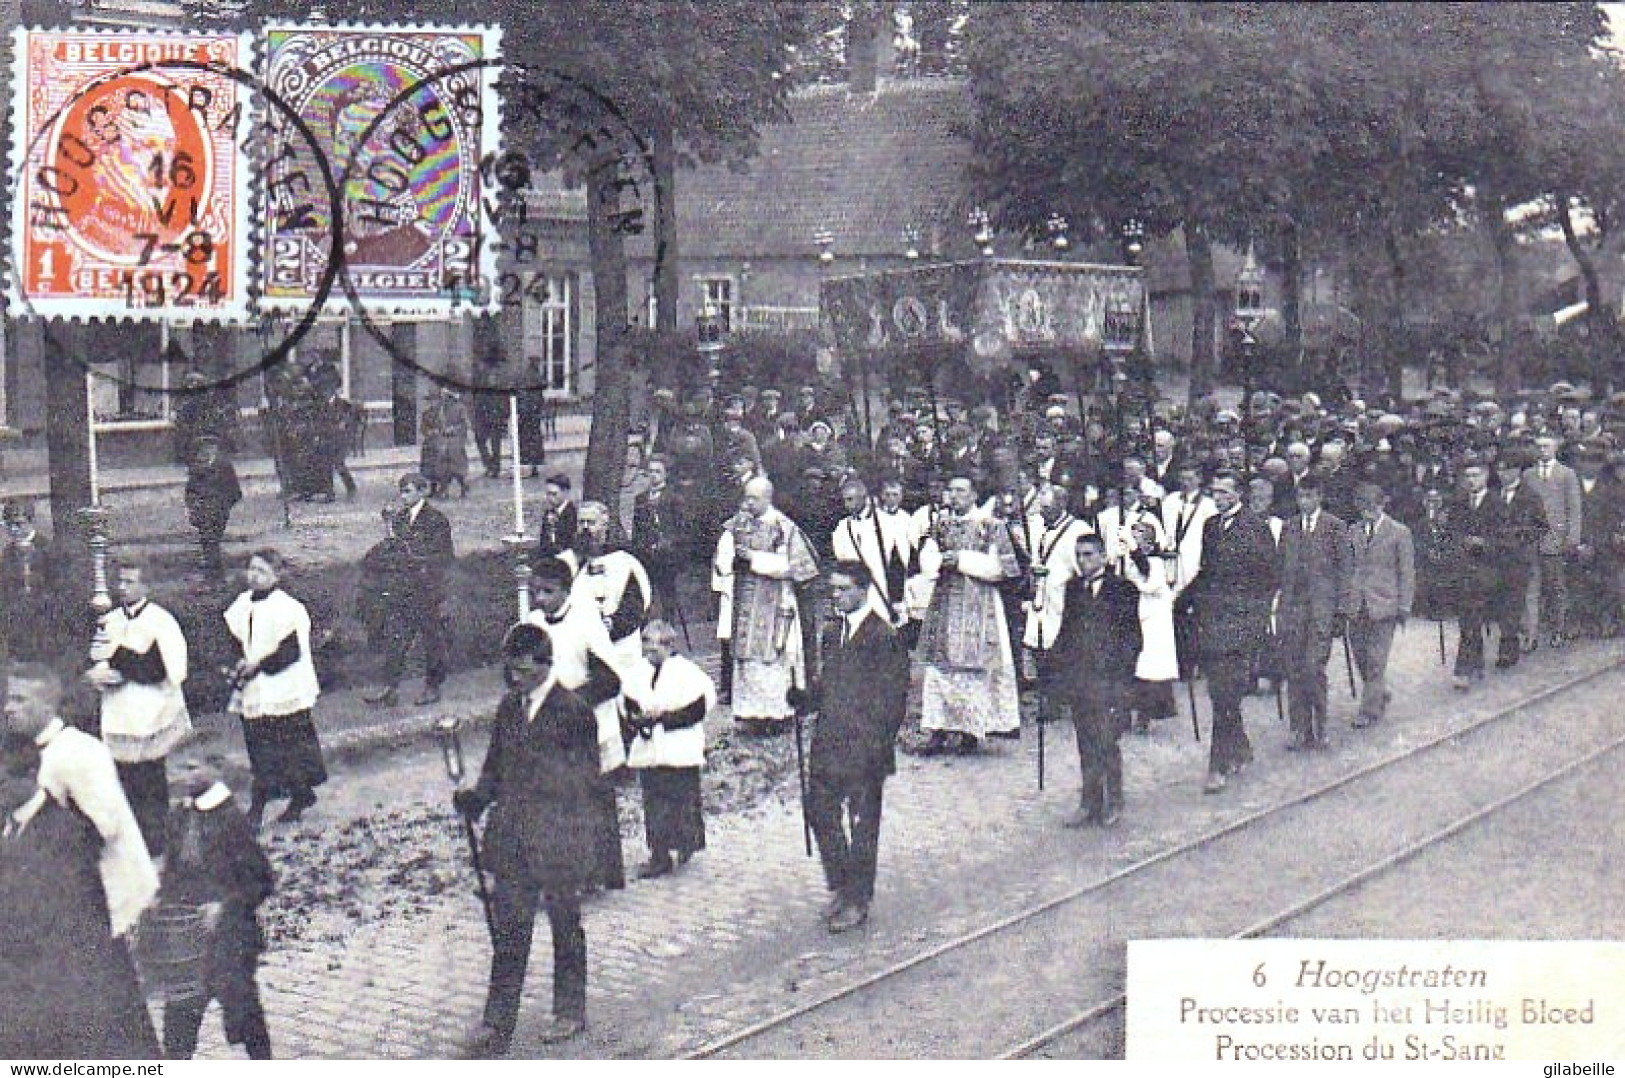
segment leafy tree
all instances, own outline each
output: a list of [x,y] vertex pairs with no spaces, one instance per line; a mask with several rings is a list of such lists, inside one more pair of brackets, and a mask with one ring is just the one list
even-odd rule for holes
[[[1523,313],[1515,264],[1518,237],[1508,211],[1545,196],[1560,210],[1580,203],[1610,225],[1620,181],[1620,72],[1601,47],[1607,25],[1598,4],[1106,5],[983,5],[969,23],[979,190],[1009,224],[1032,226],[1055,210],[1107,227],[1134,215],[1158,235],[1183,229],[1196,307],[1192,392],[1205,388],[1211,351],[1211,242],[1255,239],[1278,255],[1287,283],[1285,322],[1294,335],[1299,252],[1305,242],[1323,249],[1380,250],[1388,264],[1384,325],[1402,328],[1406,240],[1474,217],[1489,232],[1501,271],[1501,385],[1510,389],[1517,381],[1515,330]],[[1582,258],[1582,270],[1601,310],[1600,286]]]
[[1297,170],[1296,160],[1316,148],[1308,122],[1311,71],[1283,61],[1279,40],[1287,13],[1268,5],[1154,5],[986,4],[977,6],[969,22],[967,54],[975,101],[973,183],[1006,226],[1032,229],[1057,211],[1106,233],[1135,218],[1155,237],[1183,231],[1194,303],[1192,394],[1205,393],[1213,378],[1216,312],[1211,247],[1215,241],[1241,242],[1276,225],[1281,177]]

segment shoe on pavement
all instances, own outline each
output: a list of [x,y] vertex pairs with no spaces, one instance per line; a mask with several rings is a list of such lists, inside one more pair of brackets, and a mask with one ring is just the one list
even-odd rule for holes
[[437,686],[428,686],[424,690],[415,700],[415,706],[428,706],[440,702],[442,698],[440,690]]
[[396,706],[398,702],[398,694],[395,686],[390,686],[383,689],[363,694],[362,700],[369,704],[381,706]]
[[856,929],[867,922],[867,906],[860,904],[846,905],[828,921],[828,930],[833,934],[839,934]]
[[1100,815],[1097,810],[1080,807],[1063,822],[1063,826],[1068,829],[1080,829],[1088,827],[1099,821]]
[[453,1058],[474,1060],[503,1058],[507,1053],[508,1041],[496,1028],[481,1020],[458,1043],[453,1051]]
[[1098,821],[1099,826],[1104,829],[1109,829],[1113,828],[1120,822],[1122,814],[1121,806],[1113,805],[1107,809]]
[[652,858],[637,869],[637,874],[640,879],[655,879],[673,873],[675,866],[670,856]]
[[582,1019],[554,1016],[550,1022],[539,1031],[539,1038],[542,1044],[558,1044],[572,1039],[585,1031],[586,1023]]
[[831,897],[821,912],[821,918],[827,922],[839,914],[847,905],[845,897],[837,893]]
[[1227,786],[1227,780],[1224,774],[1218,771],[1210,771],[1204,784],[1203,789],[1204,794],[1216,794],[1225,790]]
[[305,810],[317,804],[317,799],[313,792],[305,791],[292,796],[283,812],[278,816],[276,822],[280,824],[290,824],[298,822],[302,817]]
[[1377,716],[1358,715],[1350,724],[1352,728],[1359,729],[1363,729],[1375,726],[1379,720]]
[[1311,746],[1307,739],[1297,736],[1293,736],[1285,745],[1286,751],[1293,752],[1303,751]]
[[1457,692],[1466,692],[1472,687],[1472,679],[1464,675],[1458,675],[1453,678],[1452,686]]

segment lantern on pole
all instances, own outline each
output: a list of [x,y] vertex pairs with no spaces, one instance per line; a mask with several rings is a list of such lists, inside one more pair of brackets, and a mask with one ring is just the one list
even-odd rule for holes
[[1114,413],[1114,424],[1120,452],[1124,447],[1126,439],[1127,410],[1124,398],[1129,379],[1127,368],[1128,359],[1136,347],[1139,334],[1140,311],[1132,295],[1124,290],[1108,296],[1105,301],[1102,325],[1102,351],[1106,362]]
[[1125,262],[1130,265],[1138,265],[1140,256],[1142,254],[1145,235],[1145,224],[1137,218],[1129,218],[1122,226],[1121,231],[1122,249]]
[[973,232],[973,240],[978,246],[983,257],[994,256],[993,240],[994,236],[991,226],[991,219],[985,208],[977,206],[970,210],[967,216],[967,225]]
[[822,227],[814,233],[814,243],[819,249],[818,259],[821,263],[828,264],[834,260],[833,245],[835,237],[832,231],[826,227]]
[[[1233,317],[1237,358],[1241,365],[1241,437],[1250,437],[1253,430],[1253,380],[1258,372],[1258,326],[1264,319],[1264,273],[1252,244],[1248,242],[1245,259],[1241,259],[1241,268],[1235,274],[1235,311]],[[1246,478],[1253,478],[1253,454],[1247,453],[1245,467]]]
[[1052,247],[1058,252],[1065,252],[1071,246],[1068,235],[1069,229],[1069,223],[1066,217],[1058,213],[1052,213],[1047,219],[1045,228]]
[[[1243,438],[1251,437],[1254,378],[1256,374],[1257,329],[1267,312],[1264,303],[1264,271],[1257,261],[1253,244],[1250,242],[1236,279],[1233,324],[1243,384]],[[1246,477],[1251,479],[1251,454],[1249,450],[1244,466]]]

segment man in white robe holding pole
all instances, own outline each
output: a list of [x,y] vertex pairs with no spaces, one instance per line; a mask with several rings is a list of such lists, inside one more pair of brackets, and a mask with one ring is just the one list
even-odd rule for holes
[[120,780],[149,852],[155,857],[162,855],[170,803],[165,758],[192,730],[182,686],[187,677],[188,650],[185,638],[174,616],[151,600],[142,566],[126,563],[116,571],[120,604],[105,615],[91,657],[93,664],[85,678],[100,691],[101,736],[114,758]]

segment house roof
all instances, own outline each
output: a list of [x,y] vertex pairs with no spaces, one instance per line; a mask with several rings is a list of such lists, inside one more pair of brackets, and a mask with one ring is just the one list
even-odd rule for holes
[[959,129],[971,112],[968,92],[963,80],[935,79],[883,82],[875,93],[852,93],[844,86],[816,87],[793,94],[788,103],[791,121],[762,128],[758,154],[742,166],[704,165],[679,172],[677,202],[682,254],[686,257],[807,257],[820,252],[815,237],[822,228],[833,234],[832,252],[839,257],[901,254],[906,228],[918,228],[922,247],[930,247],[932,226],[944,231],[956,217],[965,192],[970,145]]

